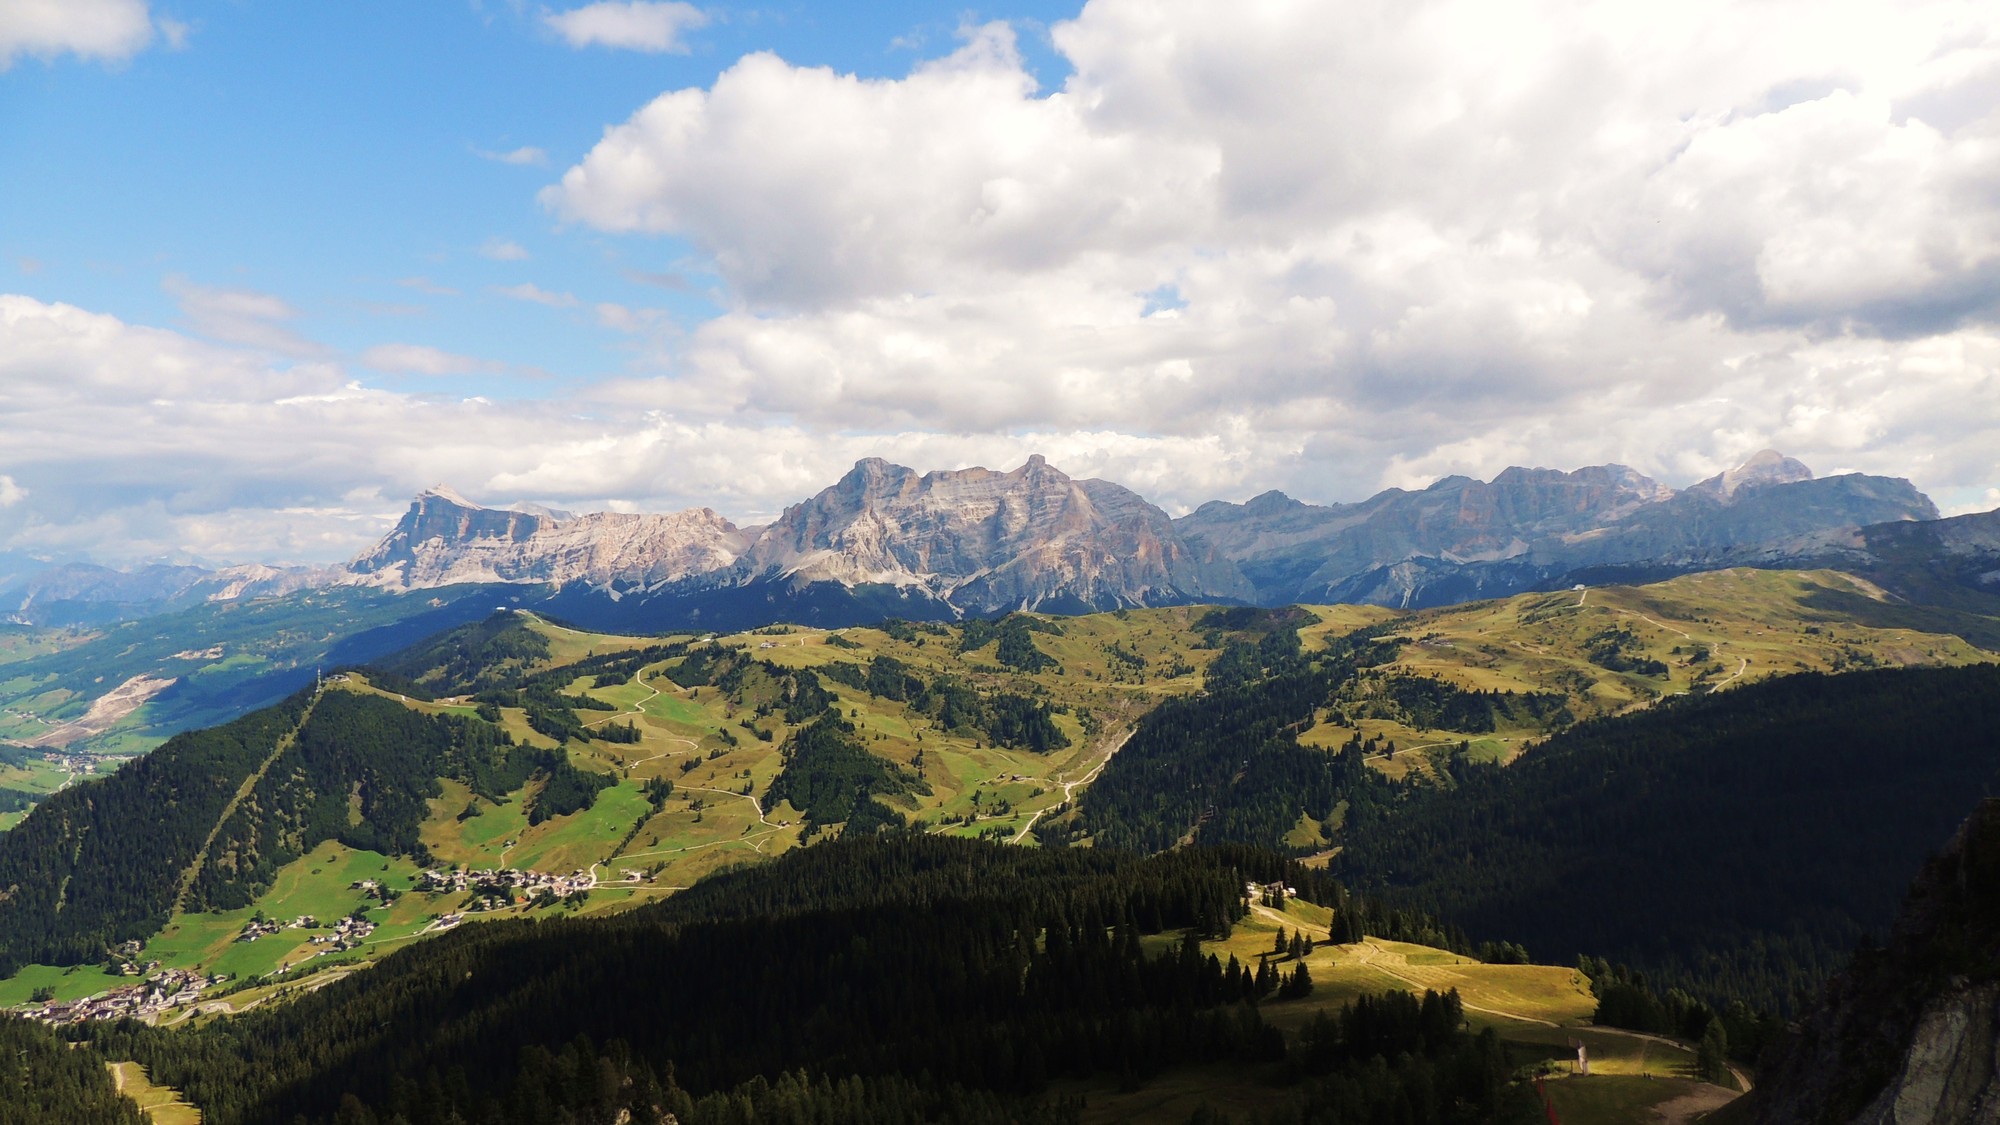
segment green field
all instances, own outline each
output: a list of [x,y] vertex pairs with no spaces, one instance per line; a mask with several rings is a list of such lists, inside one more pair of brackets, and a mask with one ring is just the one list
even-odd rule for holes
[[199,1110],[181,1100],[179,1092],[171,1088],[153,1085],[142,1066],[133,1062],[113,1062],[109,1064],[117,1090],[136,1103],[154,1125],[198,1125],[202,1119]]

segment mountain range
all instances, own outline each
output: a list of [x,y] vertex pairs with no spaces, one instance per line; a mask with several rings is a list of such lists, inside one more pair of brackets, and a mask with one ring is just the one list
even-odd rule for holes
[[1451,475],[1420,491],[1390,489],[1355,504],[1311,505],[1272,491],[1243,503],[1213,501],[1178,519],[1115,482],[1070,477],[1037,455],[1009,473],[976,468],[923,473],[872,457],[768,525],[738,526],[707,507],[665,514],[569,513],[535,505],[484,507],[443,486],[424,491],[378,545],[341,567],[151,567],[125,572],[73,564],[0,580],[0,611],[36,624],[92,623],[224,600],[345,584],[402,592],[465,584],[543,586],[547,607],[586,623],[641,628],[741,625],[783,619],[839,624],[883,618],[946,619],[1023,609],[1070,612],[1191,603],[1278,604],[1348,602],[1415,608],[1566,586],[1578,581],[1648,579],[1731,565],[1783,566],[1795,560],[1866,562],[1880,553],[1923,549],[1965,561],[1954,581],[1989,587],[2000,574],[2000,532],[1992,515],[1940,521],[1934,504],[1905,479],[1855,474],[1818,478],[1800,461],[1767,450],[1726,472],[1678,491],[1619,464],[1564,470],[1509,468],[1487,482]]

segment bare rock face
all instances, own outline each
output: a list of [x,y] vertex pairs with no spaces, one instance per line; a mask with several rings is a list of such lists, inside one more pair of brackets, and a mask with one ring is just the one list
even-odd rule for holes
[[1091,609],[1204,600],[1242,600],[1251,590],[1232,563],[1199,557],[1183,542],[1165,513],[1119,485],[1072,479],[1036,456],[1010,474],[979,468],[923,474],[873,457],[766,528],[738,528],[707,508],[664,515],[593,514],[580,516],[526,507],[487,509],[442,488],[421,493],[390,535],[348,567],[354,581],[398,590],[476,582],[580,584],[618,596],[662,592],[679,598],[772,582],[797,590],[818,585],[892,587],[953,612],[986,612],[1016,608]]
[[981,468],[923,474],[874,458],[861,461],[836,484],[784,513],[747,552],[739,569],[744,579],[781,578],[797,583],[827,582],[915,587],[966,612],[1039,608],[1106,608],[1212,599],[1241,600],[1250,594],[1249,586],[1229,563],[1200,557],[1183,542],[1165,513],[1123,487],[1103,481],[1071,479],[1037,455],[1007,474]]
[[1868,1125],[2000,1123],[2000,801],[1984,800],[1951,841],[1918,875],[1886,945],[1861,949],[1850,966],[1830,980],[1819,1000],[1769,1056],[1748,1104],[1755,1120],[1770,1125],[1840,1122]]
[[580,582],[609,590],[652,587],[729,568],[748,544],[751,535],[707,508],[657,515],[598,513],[580,516],[538,508],[496,509],[482,507],[440,487],[420,494],[394,529],[373,549],[348,565],[356,582],[392,589],[417,589],[460,583],[493,582],[566,584]]
[[1995,1055],[2000,1036],[2000,984],[1989,982],[1977,986],[1963,985],[1932,1000],[1922,1013],[1901,1067],[1874,1102],[1855,1119],[1855,1125],[1927,1125],[1954,1122],[2000,1123],[2000,1058]]

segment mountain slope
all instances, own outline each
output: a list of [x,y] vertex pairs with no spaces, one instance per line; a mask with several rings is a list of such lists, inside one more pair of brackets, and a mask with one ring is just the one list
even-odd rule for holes
[[1370,887],[1463,925],[1477,938],[1517,940],[1542,957],[1563,961],[1585,951],[1640,967],[1661,986],[1705,987],[1783,1008],[1795,985],[1817,983],[1862,932],[1887,925],[1906,879],[1958,817],[1964,796],[2000,786],[2000,665],[1782,676],[1713,695],[1672,700],[1643,712],[1586,723],[1556,736],[1505,768],[1453,763],[1448,788],[1414,790],[1350,816],[1337,866]]
[[1232,565],[1199,558],[1179,539],[1165,513],[1119,485],[1097,480],[1072,480],[1037,455],[1009,474],[979,468],[923,474],[873,458],[862,461],[838,483],[790,510],[763,533],[745,555],[742,577],[916,587],[967,612],[986,613],[1007,609],[1086,610],[1210,600],[1239,600],[1251,592]]
[[1987,798],[1916,878],[1885,945],[1863,944],[1848,967],[1828,984],[1816,1005],[1775,1050],[1741,1119],[1779,1125],[1849,1121],[1877,1125],[1912,1122],[1989,1122],[2000,1109],[2000,1066],[1995,1060],[2000,1041],[2000,803]]
[[582,584],[605,589],[648,588],[726,569],[749,542],[752,535],[705,508],[655,516],[603,512],[582,516],[542,509],[489,509],[474,504],[442,486],[420,494],[400,521],[376,547],[349,563],[348,572],[360,583],[401,590],[480,582]]
[[1767,450],[1735,469],[1677,492],[1623,466],[1607,465],[1574,471],[1508,468],[1489,483],[1451,476],[1418,493],[1390,490],[1358,504],[1317,507],[1272,492],[1242,505],[1213,502],[1174,522],[1187,539],[1238,563],[1255,586],[1258,602],[1353,602],[1420,607],[1550,588],[1572,573],[1595,567],[1648,565],[1657,577],[1726,564],[1732,550],[1785,543],[1807,535],[1895,520],[1936,519],[1936,508],[1906,481],[1852,474],[1817,480],[1798,462]]

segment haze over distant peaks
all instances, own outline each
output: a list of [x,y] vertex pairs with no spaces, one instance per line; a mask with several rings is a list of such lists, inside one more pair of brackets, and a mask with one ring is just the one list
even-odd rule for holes
[[[130,574],[73,566],[9,581],[1,607],[20,614],[37,602],[183,604],[345,583],[402,592],[471,582],[553,587],[557,611],[607,627],[658,628],[785,619],[834,624],[893,617],[944,618],[1026,609],[1062,612],[1196,602],[1357,602],[1410,607],[1451,603],[1567,584],[1861,552],[1899,521],[1935,521],[1937,509],[1905,479],[1850,474],[1817,479],[1804,464],[1767,449],[1734,468],[1679,491],[1620,464],[1575,469],[1507,468],[1488,481],[1450,475],[1417,492],[1391,488],[1356,504],[1313,505],[1271,490],[1242,503],[1212,501],[1177,519],[1118,483],[1070,477],[1038,454],[1010,472],[978,467],[925,473],[870,457],[766,526],[739,527],[706,506],[661,514],[572,513],[530,503],[485,507],[443,484],[424,490],[380,542],[342,567],[307,569],[150,568]],[[1936,542],[1984,551],[1984,530],[1939,530]]]
[[570,515],[527,507],[484,509],[443,488],[421,494],[393,532],[348,568],[363,582],[402,589],[471,581],[576,583],[615,597],[693,597],[774,585],[791,598],[831,590],[882,590],[907,615],[982,613],[1016,608],[1072,610],[1201,601],[1356,601],[1412,605],[1504,594],[1546,583],[1580,567],[1645,563],[1687,569],[1729,552],[1895,520],[1936,518],[1935,508],[1905,480],[1854,475],[1816,480],[1805,464],[1765,450],[1735,468],[1679,492],[1621,464],[1578,469],[1508,468],[1487,482],[1451,475],[1416,493],[1392,488],[1357,504],[1310,505],[1272,490],[1242,504],[1212,502],[1177,520],[1121,485],[1068,476],[1038,454],[1008,473],[979,467],[923,473],[876,458],[861,459],[844,477],[765,527],[738,528],[706,508],[664,516]]

